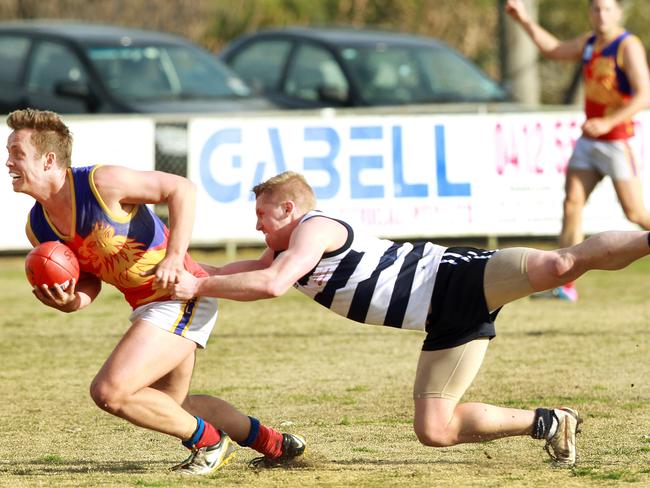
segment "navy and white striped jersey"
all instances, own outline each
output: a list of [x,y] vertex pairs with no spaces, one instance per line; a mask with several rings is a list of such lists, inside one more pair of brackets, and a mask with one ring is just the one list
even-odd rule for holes
[[327,217],[338,221],[348,229],[348,239],[340,249],[324,254],[316,267],[294,284],[298,290],[338,314],[361,323],[390,326],[399,328],[424,330],[439,262],[446,248],[429,242],[399,244],[391,241],[353,230],[349,224],[317,211],[311,211],[302,218],[299,225],[313,217]]

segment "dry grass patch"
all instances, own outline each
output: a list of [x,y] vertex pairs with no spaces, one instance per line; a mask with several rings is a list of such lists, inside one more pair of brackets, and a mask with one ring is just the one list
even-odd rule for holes
[[[132,426],[97,409],[86,393],[89,382],[127,326],[128,307],[113,289],[106,286],[96,304],[81,313],[65,315],[41,306],[30,294],[20,258],[2,258],[0,288],[3,298],[0,313],[0,412],[0,487],[62,486],[67,487],[296,486],[390,486],[493,487],[650,485],[650,315],[649,294],[650,260],[641,261],[622,273],[597,272],[580,279],[581,301],[575,304],[525,300],[506,306],[497,323],[498,337],[492,342],[483,368],[465,399],[519,407],[572,405],[585,416],[584,432],[579,436],[579,465],[572,470],[552,469],[539,442],[524,437],[437,450],[420,446],[412,431],[412,383],[422,338],[420,333],[358,325],[336,316],[294,292],[278,300],[252,303],[221,302],[220,320],[206,350],[199,353],[192,391],[218,395],[272,426],[305,435],[310,446],[304,460],[290,469],[252,470],[246,464],[256,454],[243,448],[232,463],[211,478],[181,479],[167,470],[186,455],[176,440]],[[215,262],[221,255],[200,257]]]

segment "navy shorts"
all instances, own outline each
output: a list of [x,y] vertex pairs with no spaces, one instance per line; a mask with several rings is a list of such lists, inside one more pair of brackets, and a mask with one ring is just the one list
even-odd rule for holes
[[455,347],[481,337],[492,338],[496,335],[494,323],[499,310],[492,313],[488,311],[484,293],[484,274],[486,264],[495,251],[478,249],[469,247],[453,247],[446,250],[440,262],[431,301],[430,311],[427,317],[426,326],[427,335],[423,344],[423,350],[430,351]]

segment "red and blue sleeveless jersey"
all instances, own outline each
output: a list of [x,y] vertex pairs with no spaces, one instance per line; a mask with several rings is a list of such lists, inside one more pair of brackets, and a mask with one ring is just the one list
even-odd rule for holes
[[[73,235],[64,236],[55,228],[41,204],[36,202],[29,213],[28,226],[38,241],[61,241],[70,247],[78,258],[81,271],[95,275],[103,281],[113,285],[121,291],[132,308],[151,302],[171,299],[167,289],[153,289],[154,276],[141,277],[140,273],[150,270],[165,257],[169,231],[162,221],[145,205],[138,205],[125,217],[114,215],[105,204],[95,186],[93,176],[97,166],[68,168],[67,178],[71,182]],[[183,262],[186,270],[199,278],[208,275],[187,253]]]
[[[622,68],[622,61],[619,51],[619,47],[624,40],[633,35],[626,31],[599,51],[595,47],[596,35],[589,37],[584,47],[582,56],[584,85],[585,89],[585,110],[587,119],[605,116],[628,103],[632,95],[632,90],[628,79]],[[634,125],[631,119],[618,124],[608,133],[597,138],[603,140],[609,140],[626,139],[634,135]]]

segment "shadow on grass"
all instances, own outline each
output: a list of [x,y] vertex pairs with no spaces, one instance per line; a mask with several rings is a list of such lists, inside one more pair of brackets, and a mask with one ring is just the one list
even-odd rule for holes
[[[316,336],[321,337],[349,337],[368,336],[367,331],[360,328],[358,331],[351,330],[348,332],[343,332],[340,330],[327,331],[319,330],[308,330],[304,332],[283,332],[277,331],[249,332],[237,332],[218,333],[213,336],[219,340],[226,339],[238,339],[261,338],[278,338],[282,339],[295,338],[305,338],[312,339]],[[394,331],[399,329],[393,328],[387,329],[377,329],[382,332],[386,330]]]
[[[285,332],[275,331],[253,332],[220,332],[214,335],[215,339],[222,340],[255,339],[262,338],[275,338],[282,339],[301,338],[312,339],[316,336],[321,337],[368,337],[368,331],[373,329],[357,330],[352,329],[348,331],[334,330],[330,332],[321,330],[316,331],[310,330],[303,332]],[[560,329],[545,329],[522,331],[508,330],[507,325],[500,327],[497,322],[497,331],[514,338],[521,337],[583,337],[588,338],[594,335],[594,331],[571,330],[566,328]],[[609,330],[598,329],[597,336],[607,336],[618,337],[625,335],[636,337],[640,335],[650,335],[650,329],[643,331],[634,330],[627,333],[619,328],[613,328]],[[377,326],[376,333],[384,333],[388,336],[396,332],[401,333],[399,328],[388,328],[384,326]],[[424,339],[424,331],[408,331],[408,333],[419,333]]]
[[[157,471],[165,470],[164,466],[166,462],[156,461],[127,461],[101,462],[85,460],[59,460],[55,461],[39,459],[37,460],[15,460],[10,462],[0,461],[0,474],[4,474],[18,476],[49,476],[55,474],[70,474],[97,473],[101,472],[133,474],[150,472],[153,468]],[[169,460],[168,467],[171,467],[175,463]]]
[[[269,467],[252,468],[257,474],[270,470],[326,470],[339,469],[336,467],[355,467],[362,468],[365,466],[421,466],[430,464],[431,460],[421,460],[407,459],[398,461],[373,458],[356,457],[348,460],[330,460],[318,454],[309,452],[304,456],[289,462]],[[450,460],[436,460],[436,464],[461,465],[472,465],[474,461]]]
[[543,336],[548,337],[560,337],[564,336],[573,337],[591,337],[596,333],[600,336],[611,336],[615,337],[628,336],[650,335],[650,330],[644,331],[637,331],[639,330],[629,331],[621,330],[621,328],[613,328],[610,330],[603,330],[599,328],[597,332],[591,331],[582,331],[566,329],[543,329],[531,331],[507,331],[507,335],[514,337],[539,337]]
[[[353,459],[342,461],[331,461],[330,463],[334,465],[347,466],[352,466],[356,465],[361,466],[367,465],[380,466],[420,466],[432,464],[433,460],[410,460],[406,459],[400,461],[392,460],[361,458],[353,458]],[[474,459],[465,461],[461,460],[441,459],[436,459],[434,464],[463,465],[475,465]]]

